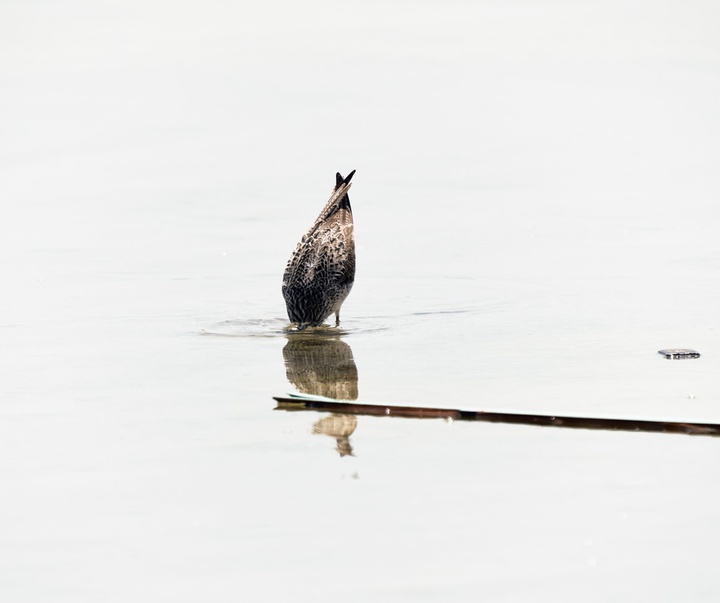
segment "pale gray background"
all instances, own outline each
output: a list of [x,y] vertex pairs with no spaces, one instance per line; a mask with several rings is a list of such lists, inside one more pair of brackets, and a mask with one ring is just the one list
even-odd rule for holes
[[[328,197],[336,172],[357,169],[352,194],[358,244],[358,276],[342,314],[359,373],[360,401],[554,413],[720,421],[720,228],[720,10],[716,2],[182,2],[41,2],[0,2],[0,455],[0,596],[6,601],[620,601],[717,601],[719,441],[707,438],[361,418],[351,439],[356,456],[339,458],[330,437],[310,434],[318,415],[273,412],[272,396],[291,390],[283,364],[281,275],[289,253]],[[694,347],[704,355],[696,361],[666,362],[655,351],[673,346]]]

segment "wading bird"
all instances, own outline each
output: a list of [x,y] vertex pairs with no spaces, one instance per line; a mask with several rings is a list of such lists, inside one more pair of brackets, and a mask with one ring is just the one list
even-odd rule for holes
[[336,173],[336,183],[333,193],[314,223],[302,238],[288,261],[283,278],[282,292],[285,300],[289,319],[302,330],[309,326],[318,326],[334,312],[337,327],[340,323],[340,307],[352,289],[355,273],[355,250],[353,228],[353,218],[348,193],[355,170],[344,178],[340,173]]

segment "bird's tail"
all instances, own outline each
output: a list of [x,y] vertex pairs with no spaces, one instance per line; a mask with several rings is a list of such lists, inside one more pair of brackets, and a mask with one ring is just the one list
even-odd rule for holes
[[338,172],[336,175],[336,182],[335,191],[342,185],[349,185],[352,178],[355,173],[355,169],[345,178]]
[[343,177],[340,173],[336,173],[336,184],[332,194],[315,222],[316,227],[320,223],[329,218],[341,209],[345,209],[351,212],[351,208],[349,198],[347,194],[351,186],[351,180],[356,171],[354,169],[347,177]]

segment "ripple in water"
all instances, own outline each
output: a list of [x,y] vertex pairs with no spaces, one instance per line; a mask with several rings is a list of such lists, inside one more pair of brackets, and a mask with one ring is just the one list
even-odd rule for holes
[[202,335],[220,336],[229,337],[277,337],[286,335],[288,324],[287,319],[273,318],[270,319],[260,319],[228,320],[219,322],[209,326],[201,331]]
[[384,331],[390,329],[390,322],[396,328],[416,326],[418,317],[436,316],[439,318],[447,315],[466,314],[472,312],[467,309],[450,309],[439,311],[422,311],[396,315],[382,315],[356,318],[344,319],[340,328],[327,324],[317,327],[308,327],[300,332],[295,326],[290,325],[286,318],[251,319],[238,319],[222,321],[201,330],[202,335],[229,337],[284,337],[288,335],[314,337],[335,337]]
[[380,324],[361,319],[350,321],[347,328],[324,325],[317,327],[309,327],[299,332],[296,327],[289,324],[287,319],[277,318],[270,319],[241,319],[221,321],[201,330],[200,334],[209,336],[232,337],[282,337],[290,335],[312,337],[335,337],[383,330],[388,329],[387,325]]

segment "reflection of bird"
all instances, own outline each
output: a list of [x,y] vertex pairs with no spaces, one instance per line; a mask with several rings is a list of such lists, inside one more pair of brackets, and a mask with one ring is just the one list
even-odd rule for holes
[[336,338],[310,337],[299,334],[288,336],[288,341],[283,350],[287,378],[300,392],[343,400],[356,400],[358,396],[358,374],[350,345]]
[[[356,400],[358,396],[358,373],[350,346],[336,337],[319,337],[296,333],[288,336],[288,341],[283,350],[287,379],[302,393],[316,395],[343,400]],[[357,418],[353,415],[331,414],[320,419],[313,425],[313,433],[328,435],[336,439],[336,449],[341,456],[352,456],[353,452],[349,437],[357,428]]]
[[354,415],[345,415],[335,413],[317,420],[313,427],[313,433],[328,435],[336,439],[336,449],[341,456],[353,456],[353,450],[348,437],[354,432],[357,426],[357,417]]
[[353,230],[353,218],[348,193],[354,171],[345,178],[336,173],[336,185],[333,193],[315,222],[298,244],[287,264],[284,275],[282,289],[290,322],[297,323],[300,330],[310,326],[318,326],[334,312],[337,326],[340,321],[340,307],[352,289],[355,273],[355,250]]

